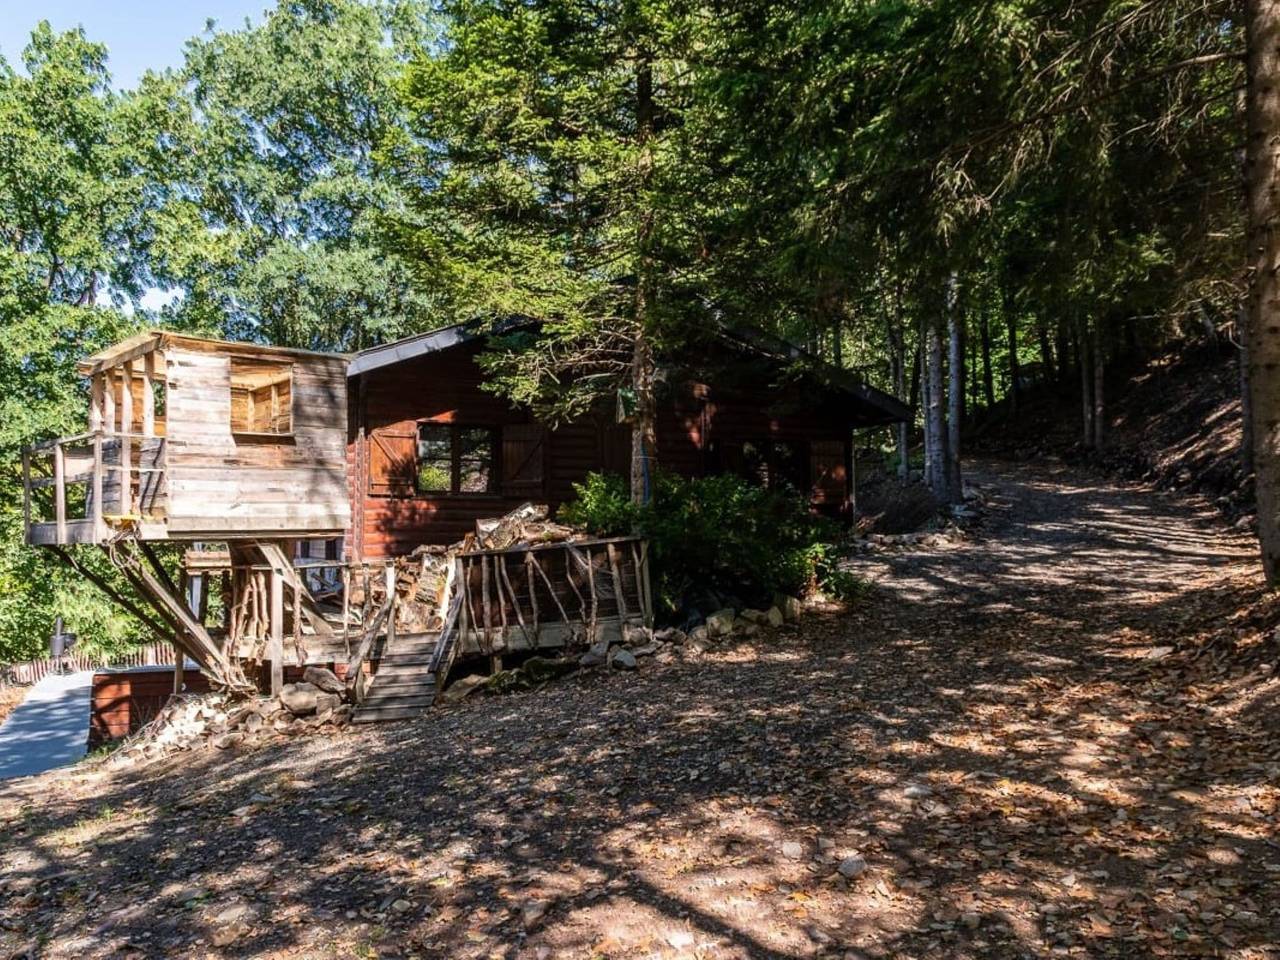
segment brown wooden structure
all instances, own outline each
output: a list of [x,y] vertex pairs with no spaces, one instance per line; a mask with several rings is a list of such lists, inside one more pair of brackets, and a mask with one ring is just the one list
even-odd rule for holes
[[[531,500],[556,505],[592,470],[627,472],[630,430],[609,411],[552,429],[485,389],[477,358],[483,339],[458,325],[369,350],[354,357],[210,340],[162,331],[143,333],[82,361],[91,399],[87,431],[23,451],[26,542],[49,549],[192,658],[218,686],[280,690],[288,671],[310,664],[335,665],[367,719],[408,716],[429,704],[459,653],[492,656],[552,648],[652,624],[646,543],[635,538],[466,550],[452,557],[436,623],[412,633],[399,623],[405,587],[396,561],[422,545],[454,544],[489,519]],[[907,411],[894,399],[857,383],[808,378],[763,398],[743,383],[668,370],[657,423],[661,465],[690,476],[729,470],[808,490],[816,509],[848,515],[852,498],[851,441],[853,428],[899,420]],[[105,551],[134,592],[119,593],[69,548],[94,544]],[[177,569],[157,549],[167,542],[182,549]],[[736,343],[731,350],[764,353],[755,345]]]
[[[252,592],[232,568],[266,568],[253,602],[263,613],[273,689],[281,686],[285,630],[331,635],[333,630],[318,613],[290,561],[296,541],[342,536],[350,517],[345,469],[346,357],[197,338],[153,330],[86,358],[77,368],[90,384],[88,432],[46,442],[23,452],[24,506],[27,543],[49,548],[163,635],[167,634],[217,682],[234,687],[249,685],[236,651],[235,623],[207,624],[208,595],[216,577],[226,574],[222,600],[228,613],[242,611]],[[211,541],[229,544],[226,570],[183,569],[177,580],[155,549],[163,541],[193,546]],[[98,545],[105,550],[143,602],[119,594],[65,548],[80,544]]]
[[[629,473],[629,425],[618,423],[613,409],[552,429],[537,422],[529,412],[484,389],[484,373],[476,361],[485,341],[459,325],[361,352],[350,363],[348,474],[351,486],[352,526],[346,548],[355,559],[366,560],[401,555],[419,545],[452,543],[473,529],[477,519],[496,516],[530,499],[555,505],[572,497],[572,486],[592,471]],[[771,483],[786,481],[809,494],[816,509],[847,518],[853,508],[852,438],[855,428],[898,422],[910,413],[889,395],[849,380],[837,386],[810,378],[777,390],[726,376],[723,382],[704,383],[673,368],[659,401],[657,455],[662,467],[689,476],[735,471]],[[751,344],[725,344],[743,355],[759,352]]]

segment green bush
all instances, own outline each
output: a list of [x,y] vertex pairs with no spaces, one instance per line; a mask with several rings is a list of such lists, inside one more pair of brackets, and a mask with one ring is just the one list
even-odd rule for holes
[[712,593],[766,606],[775,593],[802,594],[815,584],[821,563],[831,566],[838,529],[829,521],[812,515],[802,497],[767,490],[737,477],[727,475],[689,479],[660,471],[655,477],[652,503],[641,508],[630,502],[626,481],[614,475],[590,474],[584,483],[575,485],[576,499],[560,507],[559,519],[601,537],[640,533],[650,541],[655,602],[668,613],[680,608],[686,599]]

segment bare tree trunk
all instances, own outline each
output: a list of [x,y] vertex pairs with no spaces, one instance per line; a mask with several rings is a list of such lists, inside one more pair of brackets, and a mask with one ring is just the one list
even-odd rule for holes
[[[640,267],[635,290],[635,313],[636,329],[631,370],[631,384],[635,394],[635,412],[632,427],[631,471],[630,484],[632,502],[639,504],[648,503],[651,491],[652,467],[656,454],[656,406],[654,392],[655,366],[652,345],[649,339],[649,318],[653,305],[649,261],[649,250],[653,229],[653,214],[648,210],[642,219],[637,239]],[[637,67],[636,111],[638,139],[642,147],[638,163],[641,184],[647,186],[652,172],[651,142],[653,126],[652,66],[648,56],[642,56]]]
[[1011,415],[1017,417],[1018,410],[1020,367],[1018,356],[1018,332],[1014,298],[1010,292],[1006,291],[1004,296],[1003,303],[1007,327],[1008,353],[1008,363],[1010,380],[1009,397]]
[[1035,327],[1041,354],[1041,358],[1044,375],[1046,380],[1052,377],[1054,372],[1054,354],[1048,328],[1043,318],[1037,318]]
[[980,332],[983,388],[985,401],[988,408],[994,407],[995,401],[993,372],[991,361],[991,337],[988,311],[984,309],[981,313],[980,322]]
[[1099,324],[1095,324],[1091,344],[1093,359],[1093,445],[1097,451],[1103,451],[1105,443],[1105,416],[1104,393],[1105,355],[1103,337]]
[[921,346],[917,353],[919,370],[919,385],[922,431],[923,463],[923,475],[925,484],[932,490],[935,485],[935,455],[936,451],[934,434],[932,429],[930,389],[931,385],[927,344],[928,340],[928,323],[921,329]]
[[1088,344],[1089,335],[1086,322],[1081,321],[1077,327],[1077,351],[1081,381],[1082,422],[1083,430],[1083,445],[1087,448],[1092,446],[1094,435],[1092,418],[1093,410],[1093,397],[1090,377],[1091,371]]
[[926,349],[928,393],[928,405],[927,410],[928,428],[933,450],[931,476],[931,488],[938,499],[943,502],[950,502],[950,480],[947,426],[945,412],[946,396],[943,371],[943,352],[939,317],[935,317],[926,325]]
[[1066,383],[1071,369],[1069,352],[1070,336],[1067,320],[1065,316],[1060,316],[1056,322],[1055,351],[1057,362],[1055,376],[1058,383]]
[[1280,280],[1276,274],[1280,258],[1280,202],[1280,6],[1273,0],[1244,0],[1247,45],[1246,136],[1246,185],[1248,251],[1250,260],[1247,352],[1258,513],[1258,529],[1262,559],[1268,583],[1274,588],[1280,580]]
[[[886,311],[886,332],[890,350],[892,382],[895,396],[910,405],[913,398],[906,394],[906,358],[900,310],[895,309],[892,314]],[[895,425],[895,434],[898,460],[897,473],[900,479],[906,480],[909,473],[909,422],[903,421]]]
[[[909,476],[909,432],[911,425],[906,421],[901,421],[895,426],[898,461],[897,474],[900,480],[906,480]],[[905,382],[905,358],[900,351],[897,360],[895,374],[895,394],[900,397],[904,396]]]
[[965,378],[962,327],[959,316],[958,294],[958,274],[953,270],[948,277],[946,301],[949,349],[949,360],[948,425],[946,455],[947,489],[950,502],[958,503],[963,501],[960,455],[963,408],[963,395]]
[[1242,430],[1240,448],[1240,455],[1242,470],[1246,476],[1254,471],[1253,452],[1252,414],[1248,375],[1248,323],[1246,307],[1242,303],[1237,312],[1237,324],[1239,387],[1241,400],[1241,418]]

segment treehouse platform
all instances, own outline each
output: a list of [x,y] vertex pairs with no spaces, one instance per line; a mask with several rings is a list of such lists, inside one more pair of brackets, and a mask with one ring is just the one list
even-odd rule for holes
[[125,536],[144,541],[340,537],[351,521],[346,477],[346,356],[209,340],[165,332],[147,332],[87,358],[77,368],[89,381],[91,399],[87,432],[41,443],[23,452],[25,539],[32,545],[104,544]]

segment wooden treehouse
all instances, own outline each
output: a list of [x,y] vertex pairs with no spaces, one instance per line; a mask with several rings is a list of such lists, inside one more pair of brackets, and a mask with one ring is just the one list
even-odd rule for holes
[[[50,549],[150,624],[172,634],[175,644],[218,682],[232,686],[249,686],[230,621],[264,579],[268,587],[252,600],[264,609],[272,686],[280,686],[284,667],[283,632],[292,618],[322,636],[331,634],[291,560],[299,542],[342,537],[350,517],[345,472],[345,356],[221,342],[164,332],[148,332],[89,357],[77,367],[89,383],[89,421],[86,433],[49,441],[23,451],[24,509],[27,542]],[[99,545],[146,604],[146,610],[115,591],[66,548],[81,544]],[[220,626],[207,623],[212,581],[225,572],[214,605],[227,614]],[[167,541],[182,548],[175,564],[160,548]],[[294,594],[286,616],[286,593]]]
[[[639,542],[484,550],[461,559],[428,599],[436,617],[406,614],[405,570],[392,557],[356,558],[341,547],[351,528],[348,464],[347,357],[150,332],[84,359],[77,369],[89,382],[90,408],[87,432],[44,442],[23,452],[26,542],[51,551],[174,644],[220,685],[248,690],[262,685],[278,693],[288,673],[312,664],[331,666],[349,680],[363,720],[407,715],[428,705],[456,656],[560,647],[573,638],[652,621]],[[137,595],[121,594],[72,548],[81,544],[101,548]]]
[[[333,666],[358,704],[356,719],[412,716],[430,703],[457,656],[501,656],[558,647],[653,623],[646,543],[636,539],[581,541],[530,533],[495,540],[489,521],[535,503],[555,508],[591,470],[626,472],[627,428],[606,411],[552,428],[486,390],[476,359],[484,338],[458,325],[347,356],[211,340],[162,331],[144,333],[85,359],[78,370],[89,381],[90,409],[86,432],[36,445],[23,453],[26,542],[48,549],[193,659],[214,682],[231,688],[280,690],[287,676],[311,664]],[[753,385],[796,355],[744,341],[725,342],[733,368],[707,382],[671,363],[659,408],[658,445],[663,466],[689,476],[732,471],[762,483],[806,490],[815,509],[848,518],[853,506],[852,430],[895,422],[908,413],[894,398],[837,375],[789,378],[785,389],[764,392]],[[85,561],[77,545],[100,547],[134,590],[124,595]]]

